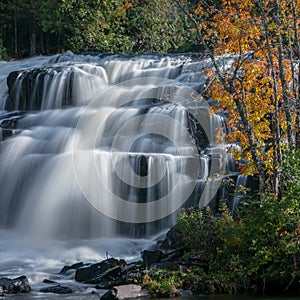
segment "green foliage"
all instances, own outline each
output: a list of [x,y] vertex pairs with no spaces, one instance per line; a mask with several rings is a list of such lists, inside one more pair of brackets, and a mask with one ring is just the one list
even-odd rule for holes
[[299,263],[300,245],[300,217],[299,198],[294,198],[290,193],[278,202],[271,199],[258,203],[251,204],[246,210],[243,220],[246,230],[242,236],[247,243],[247,253],[252,257],[244,260],[247,262],[247,272],[249,276],[259,275],[263,281],[267,281],[271,282],[280,281],[287,285],[297,277],[299,278],[300,274],[297,268]]
[[[95,51],[99,46],[101,51],[105,50],[105,46],[112,38],[118,32],[121,37],[123,31],[120,25],[123,22],[125,14],[125,9],[118,0],[112,1],[101,1],[97,0],[91,1],[75,1],[57,0],[55,1],[44,1],[39,16],[39,21],[42,27],[45,32],[49,31],[60,36],[63,48],[71,50],[75,52],[80,51]],[[103,38],[105,34],[107,38]],[[116,40],[120,37],[116,36]]]
[[242,239],[243,223],[234,221],[231,217],[230,212],[224,204],[218,216],[212,216],[210,209],[196,210],[192,209],[183,212],[180,216],[176,226],[176,233],[175,238],[179,243],[189,254],[189,259],[192,264],[195,263],[202,268],[192,269],[190,274],[193,278],[193,283],[191,289],[197,292],[206,293],[214,293],[218,292],[235,293],[239,291],[248,289],[248,281],[242,261],[243,247]]
[[0,2],[0,35],[2,34],[6,46],[10,54],[15,55],[22,51],[22,55],[28,55],[33,32],[36,36],[37,50],[40,53],[69,50],[74,52],[83,51],[118,53],[137,53],[172,52],[185,51],[189,49],[194,40],[194,32],[188,29],[188,22],[171,0],[130,0],[126,1],[120,0],[95,0],[91,1],[77,0],[54,0],[20,1],[16,0],[5,3]]
[[129,6],[126,12],[127,14],[127,31],[133,43],[133,51],[137,53],[153,53],[158,52],[162,53],[171,51],[175,52],[184,51],[190,46],[193,35],[187,28],[187,22],[185,18],[171,0],[133,0],[128,2]]
[[157,270],[153,275],[149,276],[150,275],[145,275],[143,281],[143,285],[149,292],[153,297],[174,297],[179,295],[179,293],[178,288],[182,287],[183,281],[182,273],[177,271],[169,272],[168,272],[161,270]]
[[286,155],[288,159],[287,159],[284,164],[283,169],[284,178],[287,192],[285,197],[289,197],[296,198],[294,199],[300,198],[300,153],[299,151],[294,153]]
[[[200,210],[187,210],[181,214],[175,228],[177,245],[186,249],[183,259],[192,265],[190,275],[193,289],[199,292],[224,292],[233,293],[254,290],[260,292],[266,291],[279,292],[290,289],[297,288],[300,277],[300,196],[300,157],[299,153],[290,157],[288,161],[293,163],[284,167],[286,179],[286,189],[282,200],[278,201],[271,195],[266,195],[264,201],[248,200],[241,204],[237,212],[237,219],[233,219],[225,204],[221,208],[220,212],[213,217],[208,209]],[[192,268],[197,265],[197,269]]]

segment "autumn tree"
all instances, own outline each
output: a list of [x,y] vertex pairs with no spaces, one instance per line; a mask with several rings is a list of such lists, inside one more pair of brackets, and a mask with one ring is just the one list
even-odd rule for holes
[[[288,55],[291,48],[297,49],[298,45],[294,42],[298,27],[297,11],[299,3],[294,0],[291,7],[290,1],[281,1],[275,0],[259,1],[225,0],[217,1],[201,0],[192,6],[188,1],[175,0],[176,3],[190,20],[193,25],[199,40],[205,49],[213,64],[213,69],[207,73],[209,84],[207,95],[219,101],[218,106],[214,109],[226,111],[231,132],[227,134],[227,141],[240,144],[242,151],[235,151],[235,157],[247,161],[241,166],[241,170],[244,174],[259,175],[259,192],[262,197],[268,183],[279,200],[282,194],[283,176],[281,170],[283,155],[288,149],[293,149],[295,140],[293,132],[299,129],[295,121],[295,104],[298,100],[297,92],[291,93],[290,84],[298,85],[298,81],[292,80],[296,73],[293,60],[289,59]],[[287,30],[288,25],[292,20],[294,25]],[[231,64],[228,64],[228,58],[231,58]]]

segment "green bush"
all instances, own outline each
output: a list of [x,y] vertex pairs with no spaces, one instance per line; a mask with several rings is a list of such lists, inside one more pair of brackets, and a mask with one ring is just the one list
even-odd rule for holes
[[249,255],[249,259],[245,255],[245,265],[247,268],[247,273],[249,277],[260,281],[263,289],[268,289],[274,286],[280,287],[282,289],[288,289],[291,284],[299,280],[299,273],[298,269],[300,249],[299,245],[300,223],[300,219],[299,200],[294,198],[289,195],[284,197],[280,202],[269,200],[247,208],[247,213],[244,218],[244,222],[246,229],[243,235],[244,240],[247,241],[247,247],[244,252]]
[[[190,284],[197,292],[220,292],[235,293],[245,291],[268,292],[280,292],[299,289],[300,269],[299,271],[300,256],[300,156],[295,154],[292,159],[288,160],[293,162],[284,168],[286,179],[286,188],[282,201],[277,201],[270,195],[266,195],[265,201],[248,200],[240,204],[235,221],[231,216],[229,209],[223,204],[218,214],[213,216],[208,209],[197,210],[191,209],[182,212],[175,227],[175,238],[178,247],[184,248],[185,253],[182,259],[191,265],[189,275],[192,279]],[[192,268],[197,265],[197,272]]]
[[[223,210],[216,216],[213,217],[209,209],[197,210],[191,209],[183,212],[180,216],[175,229],[175,240],[178,241],[178,246],[184,248],[187,253],[183,256],[189,263],[199,265],[196,274],[193,266],[191,269],[191,276],[194,276],[192,287],[188,287],[196,292],[207,293],[214,293],[218,292],[223,293],[234,293],[248,289],[248,279],[244,268],[242,259],[243,247],[244,242],[242,240],[243,222],[233,221],[229,210],[223,204]],[[202,269],[199,275],[199,266]]]
[[179,291],[178,289],[182,287],[183,280],[182,273],[178,271],[169,272],[169,271],[158,270],[153,274],[151,276],[147,275],[144,276],[143,283],[143,287],[145,287],[153,297],[174,297],[179,295]]

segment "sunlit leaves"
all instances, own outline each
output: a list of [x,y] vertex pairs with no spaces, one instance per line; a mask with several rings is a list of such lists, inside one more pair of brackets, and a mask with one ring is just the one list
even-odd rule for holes
[[[199,0],[192,16],[198,25],[198,35],[214,65],[214,69],[205,72],[211,83],[205,96],[218,100],[215,110],[223,110],[228,117],[228,125],[230,129],[226,137],[229,143],[237,143],[241,148],[241,152],[234,151],[235,157],[241,161],[241,170],[246,174],[258,174],[267,180],[280,180],[281,173],[280,166],[282,159],[282,152],[291,141],[289,133],[292,119],[293,127],[296,121],[294,106],[297,96],[294,66],[291,57],[295,41],[293,39],[297,32],[289,25],[294,21],[299,25],[299,20],[295,20],[295,15],[291,14],[291,2],[274,0],[260,1],[225,0],[217,1]],[[217,54],[223,57],[229,54],[234,60],[229,70],[223,66],[218,59]],[[300,1],[295,1],[295,10],[299,11]],[[293,82],[293,92],[288,84]]]

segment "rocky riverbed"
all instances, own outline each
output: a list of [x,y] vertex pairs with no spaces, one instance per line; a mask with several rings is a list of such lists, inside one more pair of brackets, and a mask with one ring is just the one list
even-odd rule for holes
[[[128,262],[123,259],[119,259],[112,257],[107,253],[106,259],[94,263],[80,261],[70,265],[63,266],[59,272],[55,274],[50,274],[39,283],[38,288],[32,288],[31,284],[26,275],[17,276],[12,278],[0,277],[0,296],[12,294],[29,294],[42,296],[43,294],[76,295],[84,294],[85,296],[92,295],[104,300],[111,299],[127,299],[156,296],[153,291],[147,291],[145,282],[153,277],[159,271],[165,273],[165,276],[172,272],[186,270],[187,266],[181,262],[181,250],[172,248],[169,236],[167,238],[159,242],[150,250],[143,250],[140,254],[140,260],[133,262]],[[174,296],[190,294],[192,292],[181,290],[174,290]]]

